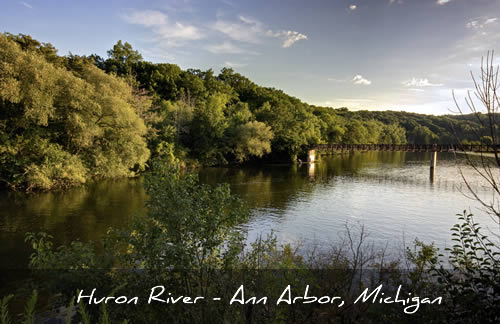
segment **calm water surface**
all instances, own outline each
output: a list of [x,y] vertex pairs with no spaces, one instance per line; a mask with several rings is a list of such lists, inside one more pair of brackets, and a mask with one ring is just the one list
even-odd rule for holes
[[[369,239],[375,243],[401,247],[404,239],[408,243],[416,237],[427,242],[433,242],[442,247],[449,243],[449,229],[457,220],[455,214],[470,208],[476,215],[479,222],[498,233],[498,226],[480,211],[476,202],[466,198],[457,163],[451,153],[439,153],[437,170],[433,183],[429,177],[429,153],[393,152],[369,152],[325,158],[313,167],[306,165],[269,165],[251,168],[208,168],[200,171],[200,181],[211,184],[226,182],[245,200],[252,210],[252,217],[244,227],[248,231],[249,241],[272,230],[281,242],[301,243],[306,247],[311,245],[328,246],[338,240],[347,224],[355,226],[362,223],[370,234]],[[26,265],[30,250],[23,240],[26,231],[48,231],[55,237],[56,244],[67,243],[74,239],[95,240],[104,235],[109,227],[126,227],[134,215],[143,213],[146,196],[141,178],[101,182],[63,192],[55,192],[29,195],[0,192],[0,251],[2,263],[1,267],[22,267]],[[487,197],[488,191],[470,170],[465,169],[465,175],[482,195]]]

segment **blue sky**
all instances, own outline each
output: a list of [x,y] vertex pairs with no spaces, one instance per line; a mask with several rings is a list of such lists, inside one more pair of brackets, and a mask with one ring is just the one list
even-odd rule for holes
[[278,88],[311,104],[356,109],[385,110],[404,110],[422,113],[443,114],[453,110],[452,88],[461,99],[471,87],[470,71],[477,72],[483,55],[489,50],[500,48],[500,0],[494,0],[285,0],[247,1],[227,0],[99,1],[3,0],[0,4],[0,30],[15,33],[26,33],[43,42],[50,42],[59,49],[60,54],[98,54],[105,57],[108,49],[120,39],[130,43],[141,52],[146,60],[179,64],[183,68],[213,69],[218,72],[224,66],[231,67],[259,84]]

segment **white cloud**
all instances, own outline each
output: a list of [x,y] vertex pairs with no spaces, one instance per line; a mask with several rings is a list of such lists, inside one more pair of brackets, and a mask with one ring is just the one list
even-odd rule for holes
[[343,79],[342,79],[330,77],[331,78],[327,78],[328,81],[335,82],[345,82],[349,80]]
[[264,38],[268,37],[282,39],[282,48],[286,48],[290,47],[298,41],[307,39],[307,36],[296,31],[288,30],[274,31],[265,29],[265,25],[257,19],[251,17],[240,15],[237,21],[230,21],[219,19],[216,22],[213,26],[214,29],[224,34],[233,40],[243,42],[252,43],[254,44],[262,42]]
[[31,9],[33,9],[33,6],[26,2],[22,1],[18,2],[25,7]]
[[[317,106],[336,108],[345,107],[351,110],[366,109],[372,107],[376,104],[375,100],[368,98],[336,98],[332,99],[322,101],[312,102],[310,103]],[[388,109],[384,105],[384,110]]]
[[369,80],[365,78],[361,75],[356,75],[352,80],[353,83],[359,85],[370,85],[372,82]]
[[490,18],[485,21],[484,24],[485,25],[496,22],[498,19],[499,18],[494,17],[496,18]]
[[469,21],[466,25],[467,28],[477,28],[479,26],[479,22],[476,20],[473,20]]
[[239,18],[242,22],[246,23],[246,24],[259,26],[263,24],[258,20],[254,18],[241,15],[240,14]]
[[413,79],[403,82],[404,85],[408,87],[432,87],[441,86],[444,84],[436,84],[429,82],[430,81],[426,78],[411,78]]
[[195,40],[200,39],[203,37],[201,33],[197,27],[191,25],[187,25],[177,22],[173,25],[167,25],[160,27],[159,31],[163,37],[169,37]]
[[123,17],[128,23],[133,24],[143,25],[144,26],[149,27],[157,25],[163,25],[167,24],[167,16],[161,12],[153,10],[146,10],[142,11],[133,11],[127,15],[123,15]]
[[351,4],[349,7],[350,10],[353,11],[357,9],[357,6],[355,4]]
[[246,66],[249,64],[243,63],[232,62],[226,61],[224,64],[224,66],[231,68],[241,68]]
[[189,40],[197,40],[204,37],[198,28],[192,25],[186,24],[179,22],[169,22],[168,16],[159,11],[153,10],[147,10],[139,11],[133,10],[130,12],[122,16],[124,20],[131,24],[140,25],[146,27],[151,28],[153,32],[162,38],[166,39]]
[[443,59],[442,69],[451,65],[460,65],[464,66],[472,61],[473,62],[480,62],[480,58],[492,49],[492,45],[500,43],[500,19],[495,17],[487,16],[480,16],[469,21],[464,25],[469,29],[470,33],[464,33],[463,37],[456,40],[454,45],[449,49],[449,53],[447,57]]
[[371,102],[375,101],[373,99],[363,98],[338,98],[337,100],[348,102]]
[[240,54],[245,52],[244,50],[234,45],[233,43],[229,42],[224,42],[220,44],[210,45],[207,48],[207,50],[215,54]]
[[264,33],[264,28],[261,22],[254,19],[243,16],[239,16],[239,22],[231,22],[223,20],[218,19],[212,28],[226,35],[233,40],[246,42],[253,43],[259,43]]
[[274,37],[281,38],[283,41],[282,46],[283,48],[287,48],[291,46],[295,43],[300,40],[306,40],[307,36],[298,32],[288,30],[290,31],[281,31],[273,34],[272,36]]
[[482,29],[488,26],[489,25],[496,23],[498,20],[497,16],[492,18],[480,18],[473,20],[469,21],[466,25],[467,28],[472,29]]
[[453,0],[437,0],[437,4],[440,5],[444,5],[452,1]]

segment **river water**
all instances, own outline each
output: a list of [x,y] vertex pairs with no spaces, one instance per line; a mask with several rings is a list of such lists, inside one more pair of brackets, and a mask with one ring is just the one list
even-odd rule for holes
[[[256,167],[234,168],[208,168],[200,170],[199,175],[202,182],[212,184],[226,182],[230,184],[233,191],[245,200],[252,212],[249,222],[243,226],[248,232],[248,242],[273,231],[280,242],[298,244],[305,248],[330,246],[342,237],[346,226],[357,228],[362,225],[369,234],[368,239],[377,245],[400,247],[417,237],[427,243],[434,242],[438,247],[450,246],[450,227],[457,222],[456,214],[470,209],[482,225],[498,234],[498,225],[481,210],[477,202],[466,197],[467,191],[460,176],[459,165],[463,169],[466,177],[483,198],[489,199],[489,189],[474,172],[450,153],[439,153],[435,178],[431,180],[429,174],[430,153],[402,152],[367,152],[324,158],[314,166],[304,165],[267,165]],[[17,268],[26,266],[30,249],[24,242],[24,234],[28,231],[46,231],[54,236],[55,244],[67,243],[74,239],[87,240],[97,240],[105,234],[109,227],[126,227],[134,216],[144,214],[144,203],[148,196],[144,192],[142,178],[103,181],[63,192],[38,193],[29,195],[4,192],[0,194],[0,254],[3,268]]]

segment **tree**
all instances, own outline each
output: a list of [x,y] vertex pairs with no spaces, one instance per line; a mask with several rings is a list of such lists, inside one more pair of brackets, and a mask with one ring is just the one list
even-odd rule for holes
[[177,100],[181,96],[179,85],[181,80],[182,70],[177,65],[164,63],[160,64],[154,64],[150,62],[141,61],[132,64],[136,75],[136,78],[142,88],[152,93],[156,100]]
[[220,149],[228,146],[221,141],[228,126],[224,112],[229,99],[226,95],[219,93],[215,93],[210,95],[204,103],[195,107],[194,112],[192,125],[193,135],[192,137],[194,149],[200,158],[207,163],[214,164],[223,157],[223,153]]
[[433,132],[426,126],[416,125],[410,134],[410,142],[414,143],[415,144],[432,144],[437,143],[438,138],[436,134]]
[[385,144],[406,144],[407,140],[406,137],[406,131],[404,128],[397,124],[391,124],[387,125],[383,125],[382,133],[381,134],[378,143]]
[[130,86],[120,78],[103,73],[88,60],[70,55],[64,67],[48,61],[43,53],[29,49],[24,50],[14,41],[0,33],[0,136],[2,140],[0,147],[0,179],[11,188],[38,189],[49,189],[82,183],[91,178],[102,178],[134,175],[136,171],[144,168],[149,155],[144,136],[147,130],[142,119],[137,114],[136,107],[138,102]]
[[353,119],[345,124],[346,130],[342,138],[342,142],[348,144],[365,144],[368,142],[368,138],[369,134],[367,130],[362,123],[358,119]]
[[[462,177],[472,197],[481,204],[489,215],[493,216],[496,221],[500,223],[500,208],[498,204],[500,201],[500,154],[498,150],[499,139],[498,134],[500,124],[497,121],[500,105],[500,98],[499,94],[500,84],[498,83],[499,71],[499,66],[495,67],[493,59],[493,52],[488,52],[485,61],[482,57],[479,80],[477,79],[471,71],[471,76],[474,86],[474,92],[469,91],[465,99],[466,104],[471,113],[475,116],[479,124],[482,126],[480,130],[475,132],[477,140],[481,143],[490,145],[491,150],[493,154],[493,159],[482,154],[477,158],[465,153],[466,160],[469,166],[482,178],[487,182],[493,193],[490,200],[481,197],[461,171]],[[463,112],[453,92],[454,100],[459,113],[463,114]]]
[[3,34],[9,39],[15,42],[20,46],[23,51],[28,51],[35,52],[44,56],[47,61],[51,63],[58,64],[62,63],[62,58],[57,55],[57,49],[50,43],[42,43],[34,39],[29,35],[22,34],[14,35],[10,33]]
[[137,250],[139,258],[144,258],[151,269],[162,269],[174,265],[179,269],[197,269],[206,268],[210,263],[212,267],[219,267],[219,258],[229,251],[224,249],[224,244],[235,238],[241,239],[241,233],[233,228],[247,219],[249,213],[239,198],[231,194],[229,186],[225,184],[214,187],[200,184],[196,174],[180,175],[179,169],[160,163],[153,163],[151,171],[146,178],[146,189],[151,198],[148,204],[148,217],[146,221],[150,228],[143,236]]
[[271,141],[273,137],[273,134],[270,127],[261,122],[255,121],[251,121],[241,125],[238,129],[238,133],[236,139],[235,155],[237,160],[241,162],[248,159],[249,156],[262,157],[263,155],[271,152]]
[[119,75],[131,75],[133,66],[143,60],[142,55],[137,51],[133,49],[131,45],[127,42],[123,43],[120,39],[113,47],[112,49],[107,52],[109,59],[105,62],[106,70],[109,72],[113,72]]

